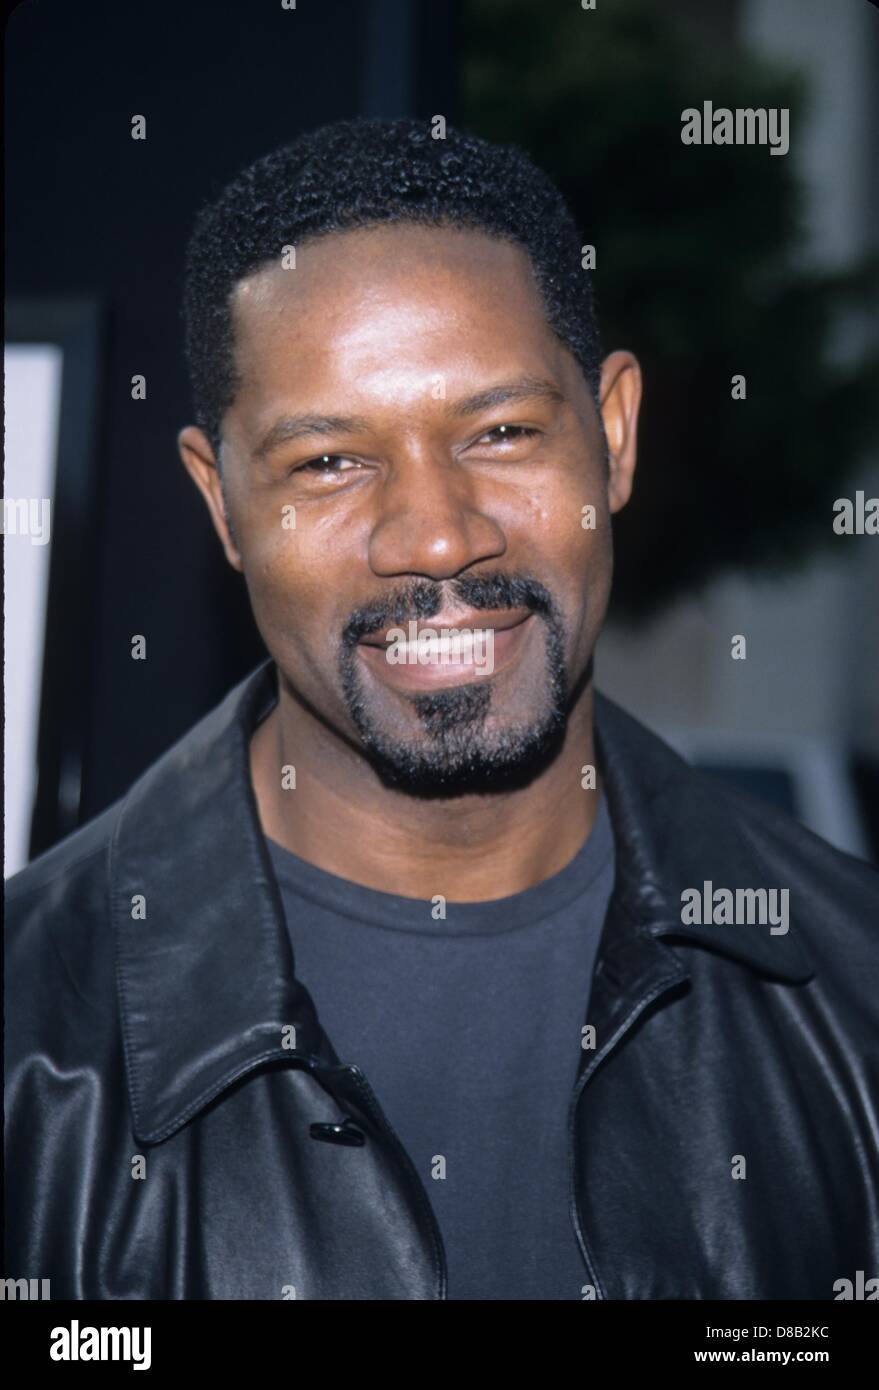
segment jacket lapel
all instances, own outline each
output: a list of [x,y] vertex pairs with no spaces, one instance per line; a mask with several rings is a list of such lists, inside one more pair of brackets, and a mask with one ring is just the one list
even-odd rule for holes
[[[617,873],[613,905],[638,928],[635,939],[674,937],[683,943],[689,940],[748,965],[776,979],[800,983],[812,978],[813,968],[797,930],[797,902],[792,903],[790,930],[772,935],[768,926],[682,922],[682,893],[701,888],[706,880],[728,889],[778,888],[778,853],[755,837],[746,818],[736,814],[735,800],[708,777],[696,771],[660,739],[598,691],[594,696],[596,749],[603,775],[617,851]],[[606,927],[607,946],[612,933]]]
[[[754,880],[761,856],[759,844],[750,843],[718,798],[717,789],[659,739],[597,690],[594,694],[595,743],[615,839],[616,875],[597,956],[587,1017],[595,1030],[594,1047],[582,1051],[579,1072],[584,1083],[654,999],[690,981],[685,954],[672,948],[671,941],[700,944],[780,980],[801,984],[814,974],[793,929],[784,935],[769,936],[767,927],[741,925],[681,924],[681,895],[687,888],[702,887],[707,870],[715,873],[718,886],[760,887]],[[771,886],[777,873],[767,862],[763,886]]]
[[236,688],[135,784],[122,804],[111,849],[111,911],[116,940],[117,978],[134,1133],[142,1143],[160,1143],[235,1080],[273,1057],[318,1056],[337,1061],[318,1024],[311,997],[295,977],[292,950],[276,883],[259,823],[249,770],[249,734],[277,700],[274,665],[268,661]]
[[[616,845],[616,879],[602,933],[588,1009],[593,1045],[582,1052],[570,1116],[574,1173],[571,1215],[595,1297],[667,1297],[666,1285],[680,1287],[679,1270],[699,1271],[707,1255],[692,1227],[691,1210],[679,1195],[681,1158],[691,1139],[673,1119],[667,1093],[682,1064],[672,1048],[655,1058],[650,1047],[628,1054],[628,1070],[600,1075],[597,1108],[584,1101],[584,1114],[578,1115],[579,1100],[595,1074],[653,1006],[662,1009],[689,988],[699,991],[687,946],[698,946],[739,962],[774,980],[801,984],[814,973],[792,927],[786,935],[769,936],[766,925],[681,924],[681,893],[710,877],[726,888],[772,886],[777,875],[712,782],[702,777],[656,737],[601,694],[595,693],[596,758],[601,766]],[[717,999],[710,995],[700,1006],[714,1048],[723,1035],[724,1019],[717,1016]],[[688,1038],[670,1018],[667,1025],[689,1063]],[[714,1088],[710,1058],[705,1056],[705,1086]],[[651,1081],[636,1091],[633,1081],[649,1071]],[[638,1234],[627,1237],[627,1221]]]

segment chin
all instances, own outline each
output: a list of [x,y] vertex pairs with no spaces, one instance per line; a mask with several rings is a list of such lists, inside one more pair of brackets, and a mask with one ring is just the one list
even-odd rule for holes
[[389,739],[369,730],[360,731],[365,754],[382,782],[396,790],[421,798],[447,798],[509,791],[527,785],[544,771],[558,754],[564,740],[566,719],[555,712],[542,721],[531,725],[481,731],[481,735],[469,736],[458,728],[438,737],[404,742]]

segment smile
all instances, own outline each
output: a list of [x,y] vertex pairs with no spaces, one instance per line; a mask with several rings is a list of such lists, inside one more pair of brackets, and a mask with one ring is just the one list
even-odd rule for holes
[[365,664],[383,683],[402,691],[434,690],[485,679],[512,665],[526,645],[535,615],[504,614],[503,626],[487,623],[465,627],[458,621],[444,625],[410,622],[407,629],[389,628],[360,642],[358,650]]

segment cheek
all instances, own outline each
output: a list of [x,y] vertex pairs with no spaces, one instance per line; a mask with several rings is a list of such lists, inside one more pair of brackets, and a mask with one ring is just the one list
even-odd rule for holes
[[250,517],[240,539],[244,574],[256,622],[269,648],[279,642],[298,645],[306,635],[310,620],[319,628],[319,609],[315,596],[319,587],[326,593],[326,579],[321,577],[321,568],[296,513],[280,505],[258,518]]
[[606,613],[610,593],[613,554],[611,522],[604,485],[590,476],[564,477],[552,490],[542,491],[531,498],[524,534],[527,553],[531,566],[553,591],[565,619],[572,645],[571,656],[591,650]]
[[612,549],[609,513],[605,489],[582,477],[568,476],[556,479],[552,486],[536,489],[517,500],[514,518],[511,513],[507,520],[520,540],[522,552],[527,556],[537,572],[550,569],[562,587],[576,589],[584,577],[594,576],[609,565]]

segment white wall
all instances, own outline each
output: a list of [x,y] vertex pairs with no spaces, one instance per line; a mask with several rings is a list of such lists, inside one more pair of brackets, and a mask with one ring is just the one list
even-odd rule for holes
[[[43,654],[43,639],[51,544],[36,534],[14,534],[4,533],[4,627],[5,649],[4,682],[4,876],[9,876],[27,863],[30,823],[36,786],[36,757]],[[9,345],[5,352],[5,456],[4,499],[26,499],[40,508],[32,514],[38,523],[45,512],[38,504],[49,498],[47,538],[51,533],[63,352],[53,345]]]

